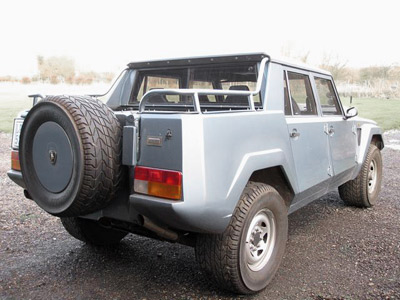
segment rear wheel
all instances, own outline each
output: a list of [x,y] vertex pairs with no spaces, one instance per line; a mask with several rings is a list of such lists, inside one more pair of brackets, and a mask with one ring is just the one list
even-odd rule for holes
[[111,228],[104,227],[95,221],[74,217],[69,218],[60,218],[63,226],[67,231],[70,235],[79,240],[89,244],[101,246],[113,245],[119,243],[127,234],[127,232],[122,231]]
[[287,207],[277,191],[269,185],[249,182],[244,191],[228,226],[224,233],[217,235],[199,235],[196,244],[196,257],[204,273],[214,282],[228,290],[239,293],[248,294],[257,292],[265,288],[272,279],[278,269],[284,253],[287,237],[288,228]]
[[367,156],[358,175],[355,179],[345,183],[339,187],[339,194],[343,201],[348,205],[367,208],[375,205],[381,188],[382,174],[382,157],[379,148],[375,145],[371,144],[368,151]]

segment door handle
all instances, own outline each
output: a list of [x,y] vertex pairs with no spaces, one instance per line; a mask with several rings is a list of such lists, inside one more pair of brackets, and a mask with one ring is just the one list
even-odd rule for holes
[[333,136],[334,132],[335,134],[334,126],[332,125],[328,126],[330,125],[326,124],[324,126],[324,131],[327,135],[332,136]]
[[298,129],[293,129],[291,133],[290,134],[291,139],[292,138],[296,138],[300,136],[300,133],[296,130]]

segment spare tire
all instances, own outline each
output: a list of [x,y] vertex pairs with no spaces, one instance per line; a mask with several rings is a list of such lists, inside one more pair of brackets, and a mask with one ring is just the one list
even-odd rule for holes
[[32,108],[25,119],[21,132],[19,153],[22,173],[26,187],[33,200],[43,209],[51,214],[62,217],[73,217],[90,213],[103,208],[109,204],[115,196],[121,177],[121,125],[112,110],[100,101],[88,96],[63,96],[48,96]]

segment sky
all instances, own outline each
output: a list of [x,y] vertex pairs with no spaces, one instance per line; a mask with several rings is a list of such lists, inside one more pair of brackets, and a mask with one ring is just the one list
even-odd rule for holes
[[325,54],[352,67],[400,64],[400,1],[382,0],[378,1],[358,0],[335,1],[313,0],[290,1],[222,0],[181,1],[177,0],[160,1],[148,0],[144,1],[38,0],[33,1],[5,0],[0,3],[0,75],[31,76],[37,72],[37,56],[66,56],[74,59],[79,71],[110,71],[116,73],[124,68],[128,62],[155,59],[249,52],[262,52],[278,57],[284,53],[297,56],[309,53],[309,64],[318,65]]

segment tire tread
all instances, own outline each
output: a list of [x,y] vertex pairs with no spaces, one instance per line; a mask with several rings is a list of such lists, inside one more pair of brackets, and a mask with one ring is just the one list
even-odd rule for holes
[[51,102],[62,107],[72,119],[82,143],[84,167],[82,185],[76,199],[68,209],[57,215],[62,216],[76,216],[86,214],[103,208],[109,204],[114,198],[122,179],[122,167],[121,163],[122,147],[122,131],[121,126],[117,118],[111,109],[106,105],[97,99],[87,96],[71,96],[63,95],[61,96],[50,96],[45,98],[42,102]]

